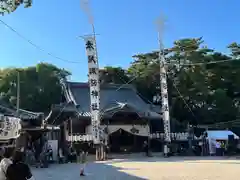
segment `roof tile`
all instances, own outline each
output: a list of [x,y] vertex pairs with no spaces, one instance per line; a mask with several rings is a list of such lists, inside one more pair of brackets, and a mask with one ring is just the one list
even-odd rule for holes
[[[109,84],[105,85],[101,85],[100,98],[101,101],[100,108],[102,110],[112,107],[118,103],[127,104],[134,106],[137,110],[142,112],[147,116],[158,118],[161,118],[161,115],[151,110],[150,111],[149,105],[145,103],[141,97],[137,94],[135,89],[133,86],[129,85],[124,85]],[[67,82],[68,92],[68,93],[72,94],[73,97],[75,102],[78,107],[79,111],[84,112],[82,113],[86,116],[90,116],[90,98],[89,87],[88,83]]]

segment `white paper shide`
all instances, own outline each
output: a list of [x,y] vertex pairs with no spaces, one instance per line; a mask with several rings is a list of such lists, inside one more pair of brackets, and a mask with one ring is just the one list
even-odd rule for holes
[[85,44],[88,61],[89,84],[90,88],[90,101],[91,119],[93,140],[95,144],[101,143],[100,142],[100,131],[99,133],[100,127],[100,116],[99,112],[100,104],[100,92],[99,73],[99,67],[98,63],[96,47],[96,43],[95,38],[90,36],[85,38]]

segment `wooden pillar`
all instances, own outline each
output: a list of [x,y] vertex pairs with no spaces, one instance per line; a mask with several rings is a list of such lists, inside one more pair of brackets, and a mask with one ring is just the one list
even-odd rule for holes
[[95,147],[96,153],[95,151],[96,155],[95,153],[96,159],[97,162],[98,160],[98,145],[94,145],[97,147]]
[[100,149],[101,147],[101,160],[104,161],[105,160],[104,155],[104,144],[101,144]]
[[99,144],[97,145],[96,146],[96,161],[101,161],[101,145]]
[[104,148],[105,145],[101,143],[102,144],[96,145],[96,161],[102,161],[106,160],[106,153],[105,149],[107,148]]
[[63,145],[62,143],[63,148],[62,146],[63,150],[62,148],[64,154],[66,155],[68,146],[67,145],[68,133],[67,124],[68,126],[68,121],[64,121],[63,126]]
[[103,161],[107,160],[106,155],[106,149],[107,149],[105,144],[102,144],[102,159]]
[[95,145],[96,155],[95,153],[96,157],[96,161],[100,160],[99,159],[99,157],[98,152],[99,154],[98,149],[98,145]]
[[104,160],[107,160],[107,150],[108,142],[109,138],[108,140],[109,137],[107,133],[105,140],[104,147]]
[[99,149],[100,153],[99,154],[100,158],[99,156],[101,162],[103,159],[103,150],[102,152],[103,148],[102,150],[102,144],[101,143]]

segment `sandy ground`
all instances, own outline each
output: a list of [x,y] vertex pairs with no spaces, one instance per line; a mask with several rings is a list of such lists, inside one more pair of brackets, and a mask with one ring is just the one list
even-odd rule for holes
[[239,179],[240,160],[232,159],[206,158],[194,158],[172,157],[167,159],[163,158],[156,157],[154,158],[147,158],[125,159],[121,159],[113,160],[102,163],[91,163],[87,164],[86,168],[86,172],[87,176],[83,177],[79,177],[79,170],[82,165],[76,164],[53,165],[49,168],[45,169],[33,169],[33,173],[36,180],[76,180],[80,179],[93,180],[144,180],[148,179],[153,180],[218,180],[234,180]]

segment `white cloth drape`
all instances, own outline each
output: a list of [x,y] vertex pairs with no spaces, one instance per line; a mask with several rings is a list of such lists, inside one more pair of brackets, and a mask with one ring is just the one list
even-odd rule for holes
[[67,141],[73,142],[86,141],[87,142],[88,141],[92,141],[93,139],[92,135],[91,134],[88,134],[84,135],[68,135],[67,137]]
[[[127,132],[132,134],[142,136],[146,136],[146,138],[149,134],[149,126],[147,125],[108,125],[108,134],[111,134],[119,130],[120,129],[121,129]],[[90,125],[86,127],[86,134],[91,134],[91,125]],[[134,133],[130,130],[133,128],[134,128],[139,131],[136,133]],[[107,126],[101,126],[103,128]]]

